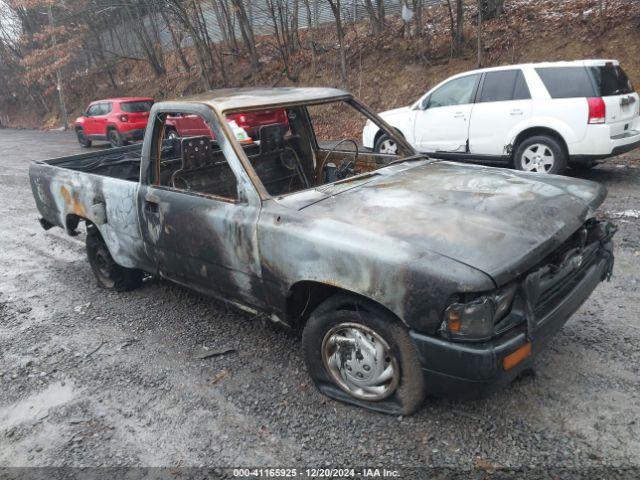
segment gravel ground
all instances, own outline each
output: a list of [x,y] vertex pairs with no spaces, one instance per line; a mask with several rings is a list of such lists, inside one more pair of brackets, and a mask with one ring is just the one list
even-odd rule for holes
[[[602,467],[634,468],[635,475],[640,474],[640,393],[638,387],[640,368],[640,164],[637,152],[610,161],[582,175],[607,185],[610,193],[601,213],[615,220],[620,229],[616,237],[616,266],[612,282],[601,285],[537,360],[536,372],[484,400],[462,402],[427,400],[422,410],[408,418],[388,416],[340,404],[319,394],[308,379],[301,359],[299,338],[223,304],[162,281],[150,280],[140,289],[123,295],[99,290],[85,257],[84,236],[67,238],[59,228],[44,232],[39,225],[27,177],[28,161],[80,152],[73,136],[69,133],[0,130],[1,171],[0,176],[0,466],[161,466],[165,467],[218,466],[343,466],[429,467],[441,472],[463,471],[477,475],[516,471],[560,471],[603,472]],[[234,348],[236,352],[201,360],[193,357],[203,346],[215,349]]]

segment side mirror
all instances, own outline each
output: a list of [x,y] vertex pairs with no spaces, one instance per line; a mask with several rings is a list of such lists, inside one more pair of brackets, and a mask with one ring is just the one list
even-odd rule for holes
[[425,110],[429,108],[429,105],[430,97],[427,97],[421,102],[420,107],[421,110]]

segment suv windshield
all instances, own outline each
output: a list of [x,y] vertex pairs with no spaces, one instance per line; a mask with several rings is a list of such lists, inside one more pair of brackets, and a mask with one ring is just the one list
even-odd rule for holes
[[146,112],[150,111],[151,107],[152,107],[153,103],[152,101],[136,101],[132,102],[121,103],[121,107],[122,111],[129,113],[139,113]]

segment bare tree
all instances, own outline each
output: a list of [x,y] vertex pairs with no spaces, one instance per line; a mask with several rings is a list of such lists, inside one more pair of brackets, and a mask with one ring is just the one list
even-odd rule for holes
[[312,64],[312,68],[313,76],[317,76],[317,56],[315,36],[315,31],[312,24],[312,15],[311,11],[310,0],[303,0],[305,5],[307,17],[307,31],[309,39],[309,48],[311,52]]
[[231,0],[240,28],[242,37],[249,54],[251,66],[254,73],[257,73],[260,68],[260,64],[256,48],[255,39],[253,28],[249,17],[244,6],[243,0]]
[[384,30],[385,24],[385,11],[384,0],[376,0],[376,6],[373,5],[373,0],[364,0],[364,5],[370,20],[372,32],[375,35],[380,33]]
[[341,0],[327,0],[331,8],[335,21],[335,26],[338,39],[340,59],[340,72],[342,83],[346,85],[347,79],[347,67],[345,41],[345,33],[341,17]]
[[[299,41],[297,34],[298,27],[297,23],[298,11],[297,13],[298,0],[293,0],[293,5],[290,0],[266,0],[267,9],[271,17],[274,34],[277,46],[283,61],[285,73],[288,79],[293,81],[297,81],[297,76],[293,74],[290,67],[291,63],[291,57],[297,48],[296,45]],[[289,11],[289,6],[293,6],[293,12]]]

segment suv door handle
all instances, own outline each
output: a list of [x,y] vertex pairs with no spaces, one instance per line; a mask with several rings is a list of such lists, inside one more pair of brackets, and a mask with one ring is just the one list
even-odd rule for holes
[[455,112],[454,114],[454,118],[464,118],[464,112]]
[[510,115],[514,116],[517,115],[522,115],[523,113],[523,111],[519,109],[515,109],[510,112]]

